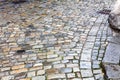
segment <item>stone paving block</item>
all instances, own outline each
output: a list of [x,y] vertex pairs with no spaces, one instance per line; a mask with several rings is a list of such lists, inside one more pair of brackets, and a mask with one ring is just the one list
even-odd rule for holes
[[9,72],[2,72],[1,74],[0,72],[0,77],[4,77],[3,76],[9,75]]
[[[89,36],[87,37],[87,42],[95,42],[95,36]],[[94,30],[97,31],[97,30]],[[94,34],[94,33],[91,33]],[[93,32],[93,31],[92,32]]]
[[29,68],[29,71],[33,71],[43,69],[43,67],[42,66],[39,66],[35,67]]
[[81,61],[80,66],[80,68],[91,69],[91,62]]
[[47,79],[61,79],[65,78],[65,74],[50,74],[52,75],[48,75]]
[[46,80],[45,76],[34,76],[36,77],[32,77],[32,80]]
[[60,71],[58,69],[54,68],[50,69],[48,69],[46,70],[46,74],[55,74],[56,72],[56,74]]
[[41,63],[36,63],[32,66],[35,67],[43,66],[43,64]]
[[103,80],[104,79],[103,74],[97,74],[96,76],[95,74],[95,79]]
[[73,63],[79,63],[79,60],[73,60]]
[[23,64],[21,65],[17,65],[12,67],[13,70],[16,69],[24,68],[26,66]]
[[4,67],[6,68],[1,68],[0,71],[9,71],[10,69],[10,67]]
[[46,70],[52,68],[52,66],[50,65],[46,66],[44,66],[45,71]]
[[74,59],[74,56],[68,56],[64,57],[65,61],[67,58],[69,60],[70,59]]
[[83,80],[96,80],[92,77],[90,78],[83,78]]
[[58,58],[47,59],[47,62],[52,62],[61,60],[61,57],[56,57]]
[[59,61],[56,61],[54,62],[51,63],[55,65],[62,63]]
[[63,73],[71,73],[72,72],[72,68],[61,68],[60,72],[61,71]]
[[14,70],[9,73],[11,74],[15,74],[23,72],[27,72],[29,70],[26,68],[21,68],[23,69]]
[[74,67],[73,70],[73,72],[80,72],[80,68],[78,67]]
[[0,79],[2,80],[7,80],[14,79],[14,76],[12,75],[8,75],[10,76],[5,76]]
[[100,67],[100,61],[93,61],[93,63],[92,67],[95,69],[99,69]]
[[35,57],[31,57],[27,58],[28,61],[33,60],[37,60],[37,59],[36,55]]
[[61,68],[65,67],[65,64],[56,64],[52,66],[55,68]]
[[93,70],[93,73],[96,74],[102,73],[102,69],[97,69]]
[[42,45],[36,45],[32,47],[36,49],[37,48],[42,48],[44,46]]
[[19,79],[22,80],[30,80],[30,78],[25,78],[23,79]]
[[74,79],[70,79],[73,80],[83,80],[80,78],[72,78]]
[[78,64],[73,64],[69,63],[68,62],[67,67],[78,67]]
[[91,54],[81,54],[81,60],[84,61],[91,61]]
[[81,70],[81,73],[82,77],[92,77],[93,75],[92,70]]
[[27,77],[26,76],[26,72],[21,72],[23,73],[19,73],[15,75],[15,79],[19,79]]
[[32,77],[36,75],[36,72],[34,71],[30,72],[28,72],[27,75],[27,77]]
[[45,70],[38,70],[37,73],[37,75],[41,75],[45,74]]
[[31,63],[27,64],[26,63],[25,68],[30,68],[34,65]]
[[74,78],[75,77],[75,73],[68,73],[67,76],[67,78]]
[[47,58],[55,58],[59,56],[57,54],[53,54],[51,55],[47,55]]

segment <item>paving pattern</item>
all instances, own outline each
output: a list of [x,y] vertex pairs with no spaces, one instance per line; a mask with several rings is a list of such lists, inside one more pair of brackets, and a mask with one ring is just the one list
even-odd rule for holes
[[104,80],[104,71],[102,70],[101,63],[104,56],[105,51],[108,44],[108,41],[111,37],[111,32],[108,26],[107,19],[109,15],[98,14],[97,11],[104,9],[111,9],[111,5],[112,5],[114,0],[80,0],[82,1],[76,0],[49,0],[47,1],[36,1],[28,3],[17,4],[13,4],[9,3],[0,7],[0,80]]

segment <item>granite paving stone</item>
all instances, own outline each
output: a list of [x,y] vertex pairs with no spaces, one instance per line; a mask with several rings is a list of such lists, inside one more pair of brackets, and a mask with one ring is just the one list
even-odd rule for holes
[[93,75],[92,70],[81,70],[81,73],[82,77],[92,77]]
[[32,77],[32,80],[45,80],[45,76],[34,76],[36,77]]

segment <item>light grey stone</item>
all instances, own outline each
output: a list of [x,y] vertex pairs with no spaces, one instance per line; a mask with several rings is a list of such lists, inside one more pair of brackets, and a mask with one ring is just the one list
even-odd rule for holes
[[119,52],[120,48],[120,45],[112,43],[109,43],[109,44],[106,50],[105,56],[103,60],[103,63],[110,63],[115,64],[119,64],[120,56],[120,50]]
[[28,72],[27,75],[27,77],[31,77],[35,76],[35,71],[31,71],[33,72]]
[[33,79],[31,80],[46,80],[45,77],[46,76],[36,76],[31,78]]
[[2,80],[9,80],[14,79],[14,76],[12,75],[8,75],[10,76],[5,76],[0,79]]
[[72,68],[62,68],[60,71],[63,73],[71,73],[72,72]]
[[89,62],[81,61],[80,64],[80,68],[91,69],[91,62]]
[[104,64],[105,69],[107,77],[109,78],[107,79],[114,79],[112,80],[116,79],[120,79],[120,66],[119,65],[109,64]]
[[81,73],[82,77],[92,77],[93,75],[92,70],[81,70]]
[[48,75],[47,78],[48,79],[62,79],[66,77],[65,74],[50,74],[52,75]]

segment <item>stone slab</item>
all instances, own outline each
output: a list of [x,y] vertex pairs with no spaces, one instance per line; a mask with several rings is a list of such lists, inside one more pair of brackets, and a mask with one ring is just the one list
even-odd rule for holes
[[109,64],[104,64],[104,66],[108,80],[110,79],[111,80],[120,80],[120,66],[119,65]]
[[106,74],[107,80],[120,80],[120,38],[118,37],[112,37],[109,44],[108,45],[106,50],[105,55],[102,62],[103,62],[104,69]]
[[110,40],[107,40],[111,43],[119,44],[120,46],[120,36],[113,36],[113,38],[112,36]]
[[119,64],[120,58],[120,45],[112,43],[109,43],[107,48],[106,51],[105,55],[103,59],[103,63],[115,64]]

